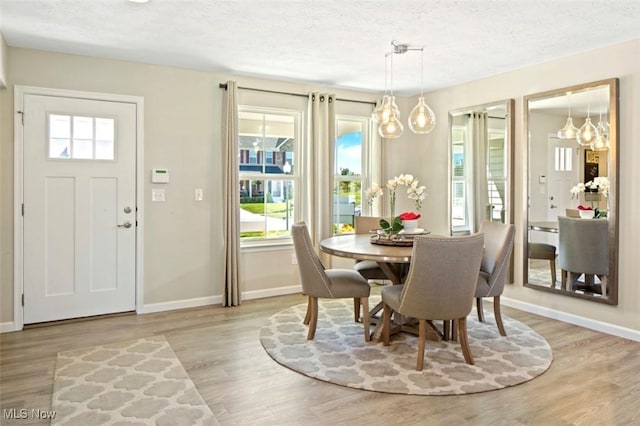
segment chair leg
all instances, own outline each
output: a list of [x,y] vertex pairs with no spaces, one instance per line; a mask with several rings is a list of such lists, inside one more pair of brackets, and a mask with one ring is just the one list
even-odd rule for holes
[[494,299],[494,313],[495,319],[499,332],[501,336],[506,336],[506,333],[503,324],[501,316],[500,301],[500,296],[495,296]]
[[311,303],[311,298],[309,295],[308,300],[307,309],[303,323],[304,325],[308,325],[310,321],[311,317],[311,307],[312,301]]
[[476,298],[477,311],[478,319],[480,322],[484,322],[485,320],[483,310],[483,305],[482,298],[478,297],[479,298]]
[[362,320],[364,331],[365,342],[370,342],[371,340],[370,321],[369,314],[368,297],[360,298],[358,305],[362,304]]
[[426,335],[427,333],[427,324],[425,319],[419,319],[419,337],[417,359],[416,370],[421,371],[423,370]]
[[465,361],[467,364],[474,365],[474,362],[471,353],[468,341],[467,331],[466,324],[466,318],[461,318],[457,320],[459,331],[459,339]]
[[307,340],[313,340],[315,336],[316,326],[317,328],[318,312],[318,298],[316,297],[309,296],[310,318],[309,328],[308,331]]
[[600,276],[599,276],[601,283],[601,291],[602,297],[608,297],[608,276],[604,275]]
[[550,259],[551,280],[551,287],[554,288],[555,288],[556,284],[556,270],[555,257],[554,259]]
[[383,320],[382,334],[383,346],[389,346],[390,334],[391,318],[391,314],[392,310],[388,305],[384,304],[383,311],[383,315],[382,322]]
[[360,318],[360,307],[361,299],[359,298],[354,298],[354,322],[359,322]]

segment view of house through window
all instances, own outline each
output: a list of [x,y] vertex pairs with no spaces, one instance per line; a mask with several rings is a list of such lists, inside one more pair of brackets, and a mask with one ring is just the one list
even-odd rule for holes
[[243,240],[271,239],[289,237],[290,226],[294,223],[296,199],[296,188],[299,177],[296,165],[296,152],[299,136],[300,114],[294,111],[241,108],[239,112],[239,148],[238,157],[239,161],[240,221],[240,235]]
[[367,171],[364,160],[368,145],[368,119],[360,117],[343,117],[337,116],[336,124],[335,161],[333,203],[333,230],[335,234],[354,232],[354,216],[362,214],[362,202],[363,184],[366,180]]

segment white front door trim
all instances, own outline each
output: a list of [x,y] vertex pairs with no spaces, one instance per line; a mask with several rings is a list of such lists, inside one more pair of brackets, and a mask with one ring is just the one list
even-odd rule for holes
[[23,273],[24,257],[23,224],[22,207],[24,198],[23,187],[23,161],[24,157],[23,146],[24,132],[23,125],[24,97],[29,94],[47,96],[52,96],[129,103],[136,104],[136,185],[137,225],[135,229],[136,237],[136,260],[135,264],[136,288],[136,312],[142,312],[144,305],[144,283],[143,279],[144,263],[143,255],[144,215],[143,167],[144,125],[144,97],[93,92],[15,85],[14,90],[14,294],[13,331],[22,330],[24,325],[24,310],[22,304],[22,299],[24,291],[24,278]]

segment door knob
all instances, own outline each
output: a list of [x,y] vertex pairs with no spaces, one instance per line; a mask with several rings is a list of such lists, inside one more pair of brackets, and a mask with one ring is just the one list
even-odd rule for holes
[[130,228],[132,226],[131,222],[127,221],[125,222],[123,223],[125,224],[120,224],[116,226],[118,227]]
[[551,209],[557,208],[559,206],[552,204],[550,206]]

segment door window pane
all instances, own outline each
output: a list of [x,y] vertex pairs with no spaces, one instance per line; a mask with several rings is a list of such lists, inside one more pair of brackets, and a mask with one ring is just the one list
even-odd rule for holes
[[48,144],[48,157],[52,159],[112,160],[115,158],[115,119],[106,118],[50,114],[48,118],[48,129],[49,133]]

